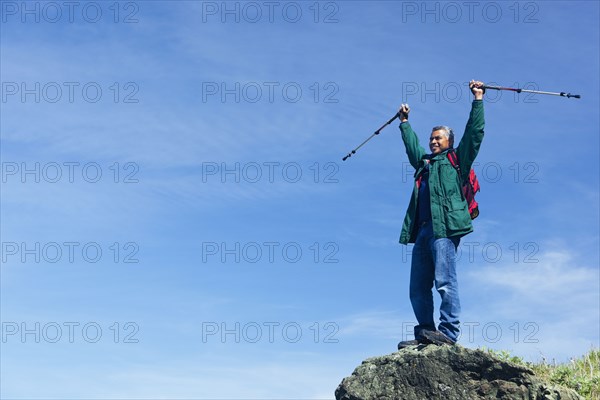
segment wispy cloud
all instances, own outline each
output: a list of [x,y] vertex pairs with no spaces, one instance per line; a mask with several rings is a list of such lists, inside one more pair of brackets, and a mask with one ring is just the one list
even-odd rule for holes
[[[534,359],[541,353],[548,358],[554,357],[563,359],[567,357],[582,354],[594,343],[598,344],[600,317],[598,313],[598,304],[600,300],[600,278],[598,268],[580,261],[580,257],[563,248],[558,247],[539,255],[539,263],[505,263],[469,269],[465,274],[465,288],[484,288],[484,297],[479,303],[473,303],[474,308],[469,310],[467,319],[477,325],[480,330],[486,323],[490,325],[492,340],[479,332],[476,342],[491,347],[517,349],[521,354]],[[502,330],[501,335],[496,343],[497,327]]]
[[[581,265],[571,253],[563,249],[557,249],[539,255],[539,262],[527,264],[523,263],[511,263],[470,269],[467,273],[470,279],[495,287],[504,292],[503,298],[517,299],[519,303],[512,306],[525,305],[532,305],[549,307],[559,309],[579,308],[583,306],[593,307],[597,301],[599,285],[598,278],[598,269],[588,265]],[[549,302],[550,299],[561,299],[556,302]]]

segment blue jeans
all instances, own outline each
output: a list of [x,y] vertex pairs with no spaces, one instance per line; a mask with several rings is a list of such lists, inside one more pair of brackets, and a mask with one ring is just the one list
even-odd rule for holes
[[428,222],[420,226],[413,250],[411,267],[410,284],[410,299],[418,324],[414,329],[415,338],[419,339],[422,330],[436,330],[433,317],[434,309],[432,290],[434,284],[441,297],[439,330],[455,342],[460,334],[459,323],[460,305],[456,269],[456,256],[460,238],[442,238],[438,239],[434,238],[432,223]]

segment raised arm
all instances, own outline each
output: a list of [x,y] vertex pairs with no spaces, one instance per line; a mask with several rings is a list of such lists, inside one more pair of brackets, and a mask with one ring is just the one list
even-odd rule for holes
[[410,110],[408,104],[402,104],[398,112],[399,118],[401,121],[400,128],[407,155],[410,163],[416,169],[418,169],[419,163],[424,155],[426,154],[425,150],[420,144],[417,136],[408,122],[408,117]]
[[466,180],[473,163],[479,151],[484,134],[484,118],[483,95],[484,95],[483,82],[472,80],[469,85],[474,96],[470,115],[463,135],[456,151],[462,175],[461,179]]

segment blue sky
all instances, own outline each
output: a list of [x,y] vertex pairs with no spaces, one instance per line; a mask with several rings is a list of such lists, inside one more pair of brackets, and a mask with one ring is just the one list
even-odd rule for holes
[[533,361],[565,362],[600,345],[599,206],[599,4],[591,1],[477,2],[394,2],[390,1],[254,2],[145,1],[61,3],[1,1],[1,242],[2,398],[332,399],[336,385],[367,357],[392,353],[415,322],[408,298],[410,248],[397,243],[412,187],[411,176],[396,121],[348,160],[340,160],[394,114],[402,101],[411,104],[411,124],[424,141],[433,125],[448,124],[461,136],[471,103],[467,82],[472,78],[501,85],[580,94],[581,99],[489,91],[485,100],[486,134],[475,168],[483,188],[478,196],[481,211],[473,233],[462,239],[459,267],[464,346],[505,349]]

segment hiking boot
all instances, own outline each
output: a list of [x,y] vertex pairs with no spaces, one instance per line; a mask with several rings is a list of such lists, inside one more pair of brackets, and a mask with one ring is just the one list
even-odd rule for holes
[[423,343],[422,341],[416,340],[408,340],[406,341],[402,341],[398,343],[398,350],[400,350],[404,348],[412,346],[416,346]]
[[446,344],[450,345],[454,345],[455,341],[452,340],[440,331],[435,331],[425,330],[420,333],[423,338],[422,342],[438,345]]

